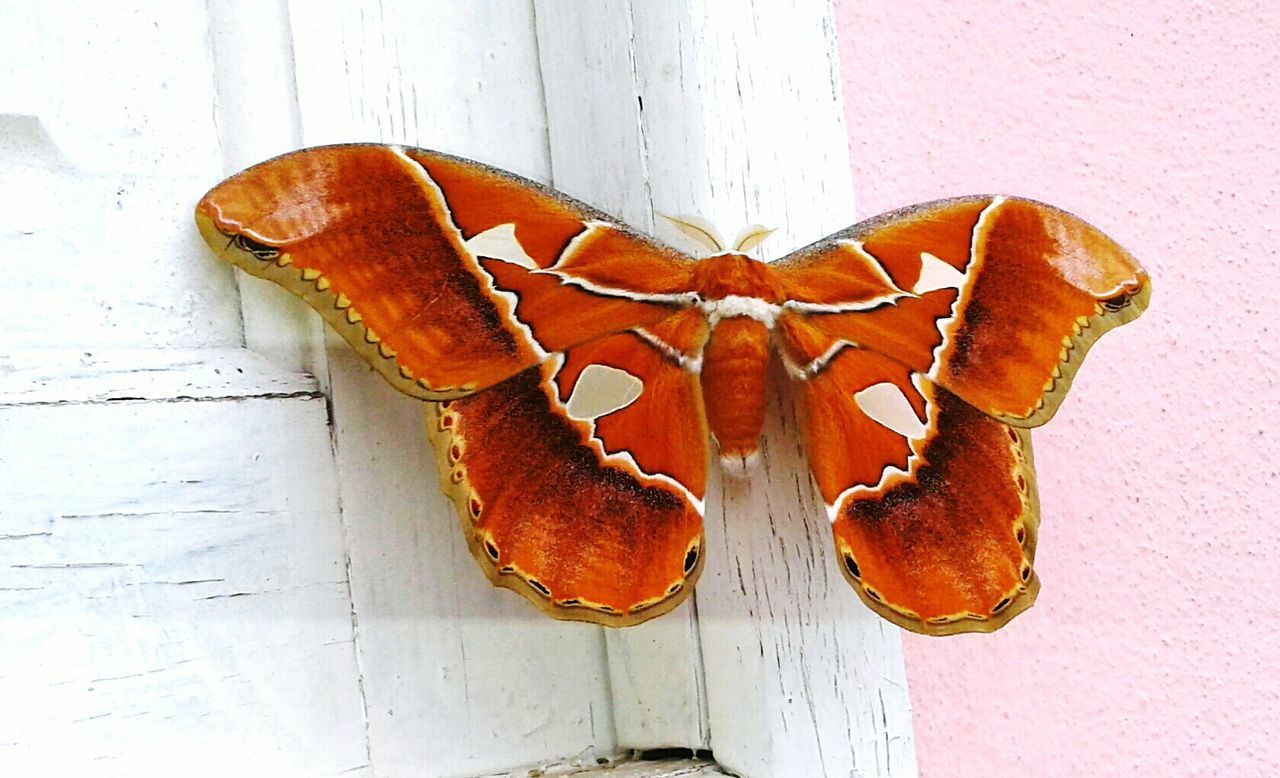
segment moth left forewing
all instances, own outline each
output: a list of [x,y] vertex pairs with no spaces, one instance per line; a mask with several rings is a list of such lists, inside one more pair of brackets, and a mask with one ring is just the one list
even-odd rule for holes
[[215,186],[196,206],[196,220],[203,236],[221,257],[302,297],[395,387],[422,400],[458,397],[494,384],[573,345],[638,326],[651,326],[689,304],[690,258],[631,231],[592,208],[531,182],[487,166],[431,151],[395,146],[355,144],[304,149],[257,165]]

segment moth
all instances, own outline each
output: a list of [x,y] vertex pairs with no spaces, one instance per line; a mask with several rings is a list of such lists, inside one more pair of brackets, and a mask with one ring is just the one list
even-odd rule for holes
[[206,241],[221,257],[302,297],[396,388],[424,401],[443,488],[456,502],[471,550],[492,582],[517,592],[554,617],[625,627],[670,611],[688,596],[704,564],[703,515],[711,440],[729,471],[748,471],[760,447],[768,361],[775,350],[794,384],[813,478],[826,504],[842,573],[869,608],[896,624],[929,635],[995,630],[1032,604],[1040,585],[1032,568],[1039,516],[1028,429],[1046,422],[1059,406],[1085,353],[1101,334],[1140,315],[1150,295],[1149,277],[1126,251],[1095,228],[1059,209],[1019,197],[971,196],[919,204],[864,221],[768,264],[743,253],[761,234],[696,260],[562,194],[487,165],[428,150],[390,145],[337,145],[293,152],[245,170],[213,188],[196,206],[195,219]]

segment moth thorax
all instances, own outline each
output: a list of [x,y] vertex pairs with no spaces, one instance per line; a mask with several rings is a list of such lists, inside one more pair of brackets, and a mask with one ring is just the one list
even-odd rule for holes
[[780,304],[786,298],[781,281],[770,265],[743,254],[726,252],[701,259],[695,266],[693,280],[695,287],[702,299],[712,301],[730,298],[756,298],[768,304]]

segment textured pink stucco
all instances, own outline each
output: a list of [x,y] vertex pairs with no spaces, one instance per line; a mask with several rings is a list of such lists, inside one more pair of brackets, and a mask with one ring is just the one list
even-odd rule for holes
[[837,1],[846,106],[861,214],[944,195],[995,191],[1028,195],[1063,206],[1102,227],[1138,256],[1154,278],[1154,299],[1144,319],[1106,336],[1090,355],[1058,417],[1034,436],[1043,517],[1037,563],[1044,585],[1038,604],[996,635],[906,640],[920,766],[924,775],[1280,775],[1280,529],[1275,448],[1279,425],[1280,245],[1280,4],[1270,0],[1217,3],[997,2]]

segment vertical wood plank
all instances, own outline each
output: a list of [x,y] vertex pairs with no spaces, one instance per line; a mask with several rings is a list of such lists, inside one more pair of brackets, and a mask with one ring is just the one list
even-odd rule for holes
[[0,274],[0,298],[5,300],[5,322],[0,331],[0,348],[215,348],[241,345],[240,315],[231,269],[209,258],[187,218],[205,171],[217,168],[216,134],[210,114],[213,92],[202,2],[130,3],[108,6],[22,0],[6,5],[0,31],[0,225],[0,253],[10,270]]
[[[0,663],[0,771],[7,775],[360,774],[367,764],[341,535],[323,401],[309,378],[297,375],[271,386],[294,394],[294,399],[237,396],[205,401],[49,401],[33,405],[0,405]],[[213,374],[187,365],[134,376],[166,386]]]
[[368,765],[325,404],[312,378],[274,366],[243,349],[240,311],[231,269],[211,257],[190,222],[191,207],[218,169],[214,74],[204,2],[131,3],[102,7],[60,2],[12,2],[0,30],[0,255],[9,261],[0,283],[9,311],[0,327],[0,696],[0,774],[361,774]]
[[[453,505],[440,494],[419,402],[397,394],[344,345],[332,338],[329,356],[337,455],[350,554],[354,607],[373,758],[380,775],[472,775],[560,757],[613,752],[614,740],[602,635],[599,627],[551,622],[513,593],[492,588],[468,552]],[[491,162],[544,181],[549,178],[544,115],[530,2],[475,3],[458,0],[428,4],[386,0],[325,7],[297,1],[291,5],[303,142],[394,141],[440,149]]]
[[[537,0],[539,32],[556,185],[675,243],[681,240],[651,212],[700,213],[731,235],[743,224],[757,220],[781,228],[766,245],[766,255],[777,256],[855,221],[830,11],[825,0],[729,4],[667,1],[599,3],[586,8],[563,0]],[[763,466],[749,481],[713,482],[707,524],[709,561],[696,596],[697,629],[686,635],[680,622],[664,625],[661,639],[633,631],[609,640],[620,742],[651,745],[650,736],[698,742],[687,721],[698,709],[675,702],[699,690],[701,679],[644,683],[699,651],[705,664],[709,740],[719,762],[746,776],[913,773],[909,710],[897,631],[865,610],[837,572],[824,512],[810,483],[790,399],[776,374]]]
[[[215,89],[214,115],[224,173],[228,175],[298,147],[300,138],[291,33],[286,0],[223,0],[208,5],[208,23]],[[322,323],[300,299],[271,282],[237,272],[245,345],[284,369],[302,370],[325,378]]]
[[[652,231],[654,219],[642,122],[642,101],[638,88],[630,4],[628,0],[584,4],[566,0],[537,0],[535,4],[539,53],[547,111],[553,182],[558,188],[597,207],[640,230]],[[619,744],[636,750],[674,746],[702,748],[710,747],[702,664],[693,599],[675,612],[627,630],[606,630],[610,684]]]
[[[783,385],[772,394],[761,470],[747,480],[723,480],[709,501],[707,570],[698,587],[699,626],[706,665],[712,747],[719,763],[744,775],[912,774],[915,770],[908,702],[898,633],[864,608],[837,571],[827,520],[806,469],[792,406]],[[765,256],[778,256],[855,221],[830,6],[826,0],[724,4],[705,1],[636,3],[633,7],[636,60],[642,94],[650,186],[655,206],[662,211],[701,213],[731,233],[745,222],[758,221],[780,228],[765,245]]]

